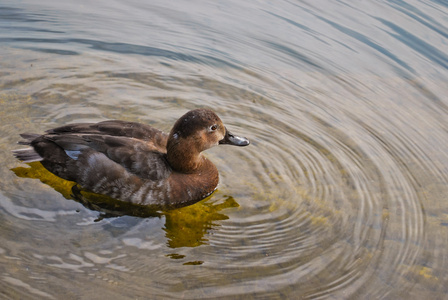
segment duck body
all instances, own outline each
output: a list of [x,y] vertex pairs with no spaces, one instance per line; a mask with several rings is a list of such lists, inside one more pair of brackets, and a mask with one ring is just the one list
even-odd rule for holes
[[49,130],[44,135],[32,134],[21,134],[24,140],[18,143],[31,146],[30,148],[15,150],[13,155],[25,162],[40,161],[45,168],[61,178],[75,182],[84,189],[134,204],[167,207],[179,207],[192,204],[210,195],[217,187],[219,180],[219,174],[215,165],[202,154],[203,151],[220,144],[227,144],[246,147],[249,143],[248,139],[232,135],[213,111],[206,109],[196,109],[188,112],[177,121],[169,134],[144,124],[117,120],[113,120],[96,123],[84,123],[72,124]]

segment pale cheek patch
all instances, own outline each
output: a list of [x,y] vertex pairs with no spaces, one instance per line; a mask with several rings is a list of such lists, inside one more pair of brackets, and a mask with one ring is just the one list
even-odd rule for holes
[[225,137],[220,132],[210,133],[204,130],[204,131],[201,132],[200,137],[201,141],[203,142],[202,149],[206,149],[219,145],[219,141],[223,139]]

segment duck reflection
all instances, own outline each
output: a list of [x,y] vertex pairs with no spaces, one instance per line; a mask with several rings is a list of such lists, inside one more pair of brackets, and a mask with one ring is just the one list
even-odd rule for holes
[[61,194],[64,198],[77,201],[87,208],[93,210],[101,212],[95,222],[108,218],[124,216],[130,216],[144,218],[156,217],[158,218],[165,217],[165,225],[163,229],[168,240],[167,245],[172,248],[187,247],[195,247],[207,243],[207,239],[204,236],[206,232],[220,225],[215,221],[228,219],[227,215],[221,213],[222,209],[233,207],[239,207],[238,203],[231,196],[227,196],[216,201],[210,201],[211,196],[193,205],[180,208],[167,207],[145,206],[138,205],[116,200],[106,196],[93,193],[80,189],[76,183],[59,178],[44,168],[40,162],[28,163],[29,167],[18,167],[11,169],[18,177],[38,179],[43,183],[48,185]]

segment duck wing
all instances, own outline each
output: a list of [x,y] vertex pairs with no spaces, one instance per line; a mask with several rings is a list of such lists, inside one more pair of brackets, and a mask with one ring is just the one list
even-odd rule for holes
[[[169,174],[169,166],[165,158],[166,149],[160,152],[159,145],[155,146],[150,142],[132,137],[77,133],[69,132],[63,133],[60,131],[55,134],[50,133],[43,136],[44,139],[57,145],[64,150],[65,154],[74,160],[78,160],[82,156],[90,156],[94,157],[95,152],[104,154],[101,159],[108,159],[122,166],[129,172],[143,179],[158,180],[162,178],[166,178]],[[83,157],[83,161],[88,161],[88,158]]]
[[121,137],[126,137],[150,142],[151,144],[161,152],[165,151],[168,138],[167,134],[149,125],[133,122],[118,120],[109,120],[97,123],[76,123],[63,126],[45,131],[50,135],[85,134],[101,135]]

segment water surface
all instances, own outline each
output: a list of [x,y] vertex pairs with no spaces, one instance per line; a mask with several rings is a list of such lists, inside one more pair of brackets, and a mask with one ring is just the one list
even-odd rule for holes
[[[175,298],[198,299],[444,299],[448,293],[448,121],[448,6],[442,1],[283,1],[272,3],[231,1],[223,2],[183,1],[97,1],[5,1],[0,6],[0,144],[3,154],[0,159],[0,296],[9,299],[156,299]],[[113,118],[148,123],[167,132],[180,115],[197,107],[213,108],[232,132],[248,137],[253,144],[244,148],[218,146],[205,153],[220,169],[220,186],[212,196],[192,206],[144,217],[128,216],[101,218],[99,212],[72,200],[70,183],[51,176],[37,164],[30,167],[15,160],[9,151],[18,148],[19,132],[39,132],[71,122],[95,122]]]

